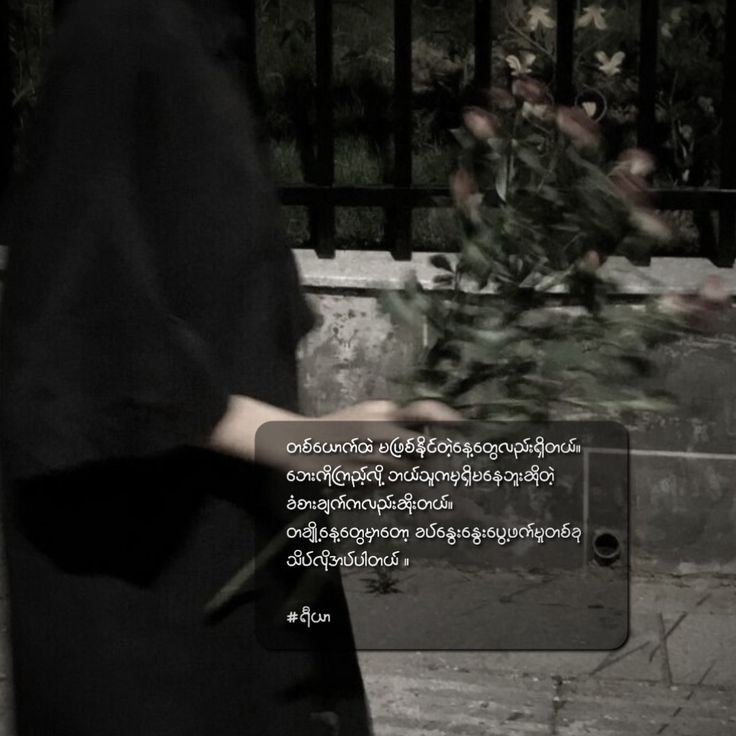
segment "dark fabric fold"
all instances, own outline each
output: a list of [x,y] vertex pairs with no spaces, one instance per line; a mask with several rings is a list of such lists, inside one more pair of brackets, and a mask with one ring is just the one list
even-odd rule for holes
[[[284,496],[284,474],[199,447],[223,413],[230,393],[244,394],[287,408],[297,408],[295,346],[311,323],[292,255],[279,235],[276,198],[257,146],[229,44],[241,31],[228,3],[199,0],[66,0],[61,6],[27,174],[14,185],[1,232],[11,248],[0,320],[0,395],[3,539],[7,562],[16,723],[19,736],[315,736],[336,732],[366,736],[371,728],[339,571],[330,572],[328,592],[315,594],[311,605],[335,616],[328,636],[340,651],[267,651],[256,639],[256,605],[290,599],[295,585],[276,560],[263,574],[261,589],[241,598],[215,621],[205,617],[204,605],[256,550],[275,524],[270,509]],[[305,644],[318,644],[313,629],[304,631]]]
[[232,33],[230,3],[202,3],[191,0],[71,0],[62,8],[50,58],[47,88],[31,143],[32,163],[22,181],[16,182],[3,229],[10,251],[0,328],[0,406],[5,460],[14,475],[33,475],[109,458],[153,454],[204,441],[225,410],[228,394],[243,393],[284,406],[295,404],[293,352],[297,341],[311,325],[311,316],[299,287],[293,257],[279,234],[276,196],[256,150],[249,108],[231,63],[221,53]]

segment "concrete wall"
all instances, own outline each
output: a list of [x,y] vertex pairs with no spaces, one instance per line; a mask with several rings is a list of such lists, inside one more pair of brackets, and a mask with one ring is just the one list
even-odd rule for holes
[[[675,414],[646,419],[641,416],[628,425],[632,440],[631,481],[632,561],[635,569],[645,572],[736,572],[736,311],[728,310],[719,316],[715,330],[708,336],[690,336],[662,351],[657,357],[665,387],[679,395],[679,406]],[[415,256],[411,263],[397,263],[385,254],[341,252],[335,260],[319,260],[309,252],[297,252],[302,278],[312,305],[322,321],[301,345],[304,411],[318,415],[365,398],[400,398],[402,388],[391,380],[401,376],[423,337],[395,326],[377,304],[381,289],[397,289],[412,270],[427,289],[431,287],[434,270],[428,263],[428,254]],[[708,274],[717,273],[736,293],[736,271],[716,268],[708,262],[694,259],[654,259],[649,267],[639,270],[613,258],[605,266],[620,283],[622,291],[635,300],[669,291],[694,292]]]

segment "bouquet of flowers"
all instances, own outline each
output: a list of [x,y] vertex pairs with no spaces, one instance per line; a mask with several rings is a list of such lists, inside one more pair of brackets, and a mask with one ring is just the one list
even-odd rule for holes
[[443,399],[473,419],[540,421],[574,415],[620,417],[633,410],[657,411],[671,406],[671,397],[652,381],[654,347],[680,337],[684,328],[698,328],[710,311],[730,300],[716,276],[693,297],[665,294],[636,307],[616,299],[617,283],[605,265],[610,256],[626,256],[629,270],[636,270],[630,262],[645,259],[651,246],[672,236],[671,226],[652,208],[647,182],[655,168],[652,156],[640,149],[625,149],[612,164],[605,160],[599,126],[582,107],[557,107],[545,85],[530,76],[517,75],[509,89],[491,88],[487,107],[465,108],[462,128],[453,131],[461,146],[458,169],[452,174],[450,185],[463,238],[459,256],[435,255],[431,263],[440,270],[434,289],[425,291],[415,279],[401,292],[386,294],[385,305],[398,319],[412,324],[427,323],[430,340],[407,379],[412,396]]

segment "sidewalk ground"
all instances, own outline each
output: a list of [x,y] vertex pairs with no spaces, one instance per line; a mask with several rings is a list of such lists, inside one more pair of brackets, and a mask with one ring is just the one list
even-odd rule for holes
[[736,736],[736,577],[700,576],[679,577],[634,577],[632,584],[631,636],[622,650],[604,652],[363,652],[360,657],[375,723],[375,736],[517,736],[537,734],[564,736]]
[[[625,647],[615,652],[365,652],[360,655],[378,736],[609,736],[736,736],[736,578],[709,576],[669,577],[635,577],[632,586],[631,636]],[[11,736],[7,657],[0,658],[0,736]]]

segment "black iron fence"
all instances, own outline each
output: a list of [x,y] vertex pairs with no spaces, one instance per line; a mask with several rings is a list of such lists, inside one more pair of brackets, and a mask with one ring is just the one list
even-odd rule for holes
[[[414,186],[412,173],[412,0],[394,0],[394,58],[393,181],[387,184],[364,186],[336,185],[334,160],[335,138],[332,97],[333,45],[333,0],[314,0],[316,92],[316,174],[310,183],[282,186],[282,203],[309,207],[310,243],[322,257],[332,257],[335,251],[335,207],[381,207],[386,213],[383,244],[398,259],[409,259],[413,249],[411,220],[413,208],[450,206],[451,201],[446,187]],[[655,190],[656,207],[666,210],[688,210],[701,216],[717,212],[717,231],[701,233],[701,253],[720,265],[733,265],[736,250],[736,0],[727,0],[725,52],[723,62],[722,135],[720,157],[720,188],[676,188]],[[643,148],[655,148],[657,72],[660,4],[658,0],[640,0],[640,25],[638,141]],[[573,0],[558,0],[556,4],[556,59],[554,87],[556,102],[570,104],[575,100],[574,75],[574,37],[577,2]],[[474,22],[475,86],[486,89],[491,83],[492,35],[493,21],[491,0],[474,0]],[[248,46],[251,69],[256,69],[256,2],[251,2],[249,12],[250,36]]]
[[[394,0],[393,179],[390,183],[367,186],[335,185],[335,130],[333,108],[333,0],[314,0],[315,34],[315,83],[316,109],[314,174],[307,183],[281,187],[282,203],[309,208],[310,244],[323,258],[335,254],[335,207],[378,207],[386,211],[383,244],[398,259],[408,259],[412,252],[412,211],[419,207],[444,207],[452,204],[446,187],[414,186],[412,172],[412,0]],[[736,0],[726,0],[725,49],[723,60],[722,125],[720,148],[720,188],[662,188],[655,191],[658,209],[688,210],[709,220],[711,213],[718,213],[716,229],[701,235],[701,253],[720,265],[732,265],[736,256]],[[660,5],[659,0],[641,0],[640,23],[638,143],[645,148],[654,148],[656,131],[657,52]],[[556,4],[556,56],[554,89],[557,102],[570,105],[575,98],[573,67],[576,0],[558,0]],[[474,23],[475,85],[480,89],[490,86],[493,30],[492,0],[474,0]],[[0,154],[0,169],[6,182],[12,159],[12,115],[10,55],[6,44],[0,54],[0,88],[7,98],[0,106],[0,136],[8,143]],[[253,87],[257,88],[257,0],[245,0],[247,36],[243,54]],[[8,38],[8,10],[5,2],[0,3],[0,34]]]

